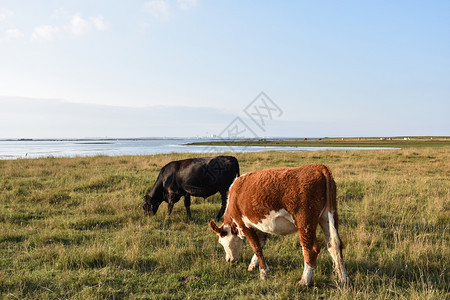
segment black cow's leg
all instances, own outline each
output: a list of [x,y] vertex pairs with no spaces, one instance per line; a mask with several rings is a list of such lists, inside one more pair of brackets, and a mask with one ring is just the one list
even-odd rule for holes
[[168,215],[170,216],[172,212],[174,204],[174,202],[170,201],[168,203]]
[[177,196],[177,195],[171,193],[170,195],[169,193],[168,206],[168,215],[171,215],[173,208],[174,204],[179,201],[179,200],[181,196]]
[[191,202],[189,193],[188,195],[187,193],[184,197],[184,203],[186,210],[187,215],[189,219],[192,219],[191,214],[190,208]]
[[221,217],[222,217],[225,212],[227,203],[227,191],[221,191],[220,194],[221,194],[222,204],[220,209],[216,217],[216,221],[219,221]]

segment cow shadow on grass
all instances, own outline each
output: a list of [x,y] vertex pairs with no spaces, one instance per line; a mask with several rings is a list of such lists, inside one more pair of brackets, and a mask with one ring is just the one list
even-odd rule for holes
[[[412,288],[418,291],[423,291],[427,290],[432,291],[440,290],[445,294],[447,287],[445,271],[434,267],[427,267],[413,260],[404,261],[403,257],[394,257],[390,264],[382,265],[367,260],[363,261],[354,261],[348,260],[346,264],[349,275],[352,280],[355,291],[366,291],[372,289],[375,291],[384,289],[379,287],[384,287],[392,285],[398,288],[407,290]],[[393,290],[393,296],[397,296]]]
[[[406,291],[412,289],[418,292],[435,291],[439,294],[445,294],[448,287],[448,273],[442,263],[447,259],[443,254],[435,253],[427,253],[427,259],[410,257],[405,252],[383,258],[386,253],[382,251],[375,253],[368,251],[366,256],[361,259],[353,259],[350,253],[344,253],[344,263],[351,281],[350,291],[356,293],[363,293],[393,292],[392,297],[397,297],[397,293],[402,290]],[[283,276],[288,273],[294,274],[295,282],[300,280],[303,270],[303,255],[299,243],[290,241],[283,241],[286,237],[269,236],[264,250],[264,254],[273,276]],[[320,289],[331,288],[339,289],[338,278],[334,270],[333,262],[326,248],[321,242],[322,249],[317,261],[316,269],[313,276],[313,286]],[[248,265],[253,254],[247,242],[244,242],[241,257],[238,264]],[[422,224],[413,225],[407,225],[413,229],[426,226]],[[396,288],[389,292],[387,287],[395,285]],[[277,243],[284,243],[284,247],[279,247]],[[428,230],[434,230],[436,226],[431,226]],[[259,276],[255,275],[255,281]]]
[[[187,225],[191,224],[200,226],[205,225],[206,227],[209,226],[209,222],[215,218],[218,210],[221,208],[218,204],[217,211],[215,206],[207,211],[194,205],[191,208],[191,212],[192,218],[189,219],[183,206],[176,209],[174,207],[172,214],[168,215],[166,208],[159,210],[156,215],[152,216],[143,216],[143,218],[148,218],[154,222],[161,223],[164,227],[180,223]],[[223,216],[218,222],[221,224],[223,221]]]
[[150,272],[154,270],[158,267],[158,263],[156,259],[155,258],[145,257],[139,259],[132,264],[130,264],[130,267],[134,268],[144,273]]
[[[205,201],[199,200],[197,197],[193,202],[190,208],[191,212],[191,219],[188,218],[185,207],[182,204],[175,207],[174,208],[170,217],[168,214],[167,208],[160,209],[155,216],[151,216],[151,219],[155,217],[161,221],[172,222],[182,222],[190,224],[200,225],[204,225],[208,226],[209,222],[216,217],[219,210],[221,206],[219,202],[217,203],[213,203]],[[218,222],[223,222],[223,215]]]
[[[351,288],[352,292],[375,293],[388,290],[384,286],[393,285],[400,289],[415,289],[416,291],[435,290],[445,293],[447,287],[446,268],[441,265],[447,258],[438,252],[434,253],[427,253],[426,258],[408,256],[408,250],[402,251],[397,254],[388,254],[386,258],[380,257],[393,249],[379,249],[374,252],[368,251],[361,259],[352,259],[351,254],[344,253],[344,262],[352,283]],[[188,219],[183,205],[178,205],[170,216],[167,215],[167,208],[160,210],[154,220],[167,228],[175,228],[186,225],[193,225],[207,228],[210,220],[214,218],[220,207],[220,202],[215,199],[210,199],[195,198],[191,207],[192,219]],[[296,281],[300,280],[303,269],[303,256],[299,243],[287,242],[286,246],[292,247],[280,255],[279,249],[272,246],[282,242],[283,237],[270,236],[264,251],[269,267],[273,275],[290,272],[298,273]],[[321,243],[321,252],[319,256],[313,278],[313,285],[318,288],[339,288],[332,260],[322,240]],[[424,224],[420,223],[408,224],[393,224],[381,218],[373,224],[367,224],[384,230],[384,239],[393,240],[392,229],[418,233],[437,234],[443,234],[448,226],[444,225]],[[238,264],[247,266],[253,254],[246,240]],[[149,270],[157,266],[157,262],[150,260],[143,260],[137,264],[145,270]],[[399,295],[392,291],[394,297]],[[222,224],[223,218],[217,224]],[[254,280],[259,280],[256,274]],[[382,243],[377,247],[383,247]]]
[[[348,289],[353,293],[363,293],[361,294],[384,292],[392,293],[392,297],[398,297],[399,290],[410,290],[423,291],[427,290],[445,294],[447,287],[445,271],[434,268],[425,269],[421,264],[413,261],[408,261],[407,264],[394,266],[378,264],[369,260],[357,261],[346,259],[345,264],[351,283]],[[297,257],[285,257],[281,258],[270,255],[266,255],[267,262],[271,270],[271,274],[268,280],[272,277],[283,276],[287,273],[294,274],[294,280],[288,284],[293,284],[300,280],[303,270],[303,257],[300,249]],[[314,288],[323,289],[339,289],[343,288],[339,285],[337,275],[334,270],[332,260],[323,256],[329,253],[324,253],[319,256],[313,277],[312,284]],[[251,256],[246,254],[246,257],[239,259],[239,264],[249,265]],[[397,288],[391,291],[386,287],[394,286]],[[256,272],[254,280],[260,280]],[[306,289],[306,287],[298,286],[297,289]]]
[[[191,219],[188,218],[185,207],[183,203],[183,199],[174,205],[172,212],[169,216],[168,211],[168,204],[165,202],[161,203],[160,207],[155,215],[145,216],[143,217],[153,219],[158,222],[163,222],[167,224],[171,224],[181,222],[198,225],[206,224],[208,227],[209,222],[216,217],[221,207],[221,201],[220,194],[218,193],[207,198],[191,197],[191,204],[190,208],[191,212]],[[139,203],[138,209],[139,209],[143,216],[142,203]],[[223,215],[219,221],[219,222],[223,222]]]

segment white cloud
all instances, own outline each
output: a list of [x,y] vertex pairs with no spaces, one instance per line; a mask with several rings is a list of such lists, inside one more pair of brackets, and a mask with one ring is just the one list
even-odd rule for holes
[[[203,135],[206,130],[219,133],[227,123],[235,117],[221,109],[205,107],[169,106],[155,106],[135,108],[124,106],[113,106],[107,105],[75,103],[64,101],[32,98],[5,97],[0,95],[0,129],[1,127],[0,138],[15,138],[22,137],[39,138],[105,136],[123,137],[156,136],[190,136]],[[186,115],[190,116],[189,121],[184,123],[182,127],[176,125],[178,120],[183,119]]]
[[100,31],[104,31],[108,29],[108,27],[104,20],[103,16],[95,16],[97,17],[92,17],[90,18],[95,28]]
[[0,22],[5,22],[12,18],[14,15],[14,13],[13,12],[9,10],[4,8],[0,8]]
[[5,40],[11,40],[22,39],[20,38],[24,37],[24,33],[20,30],[16,28],[11,28],[13,29],[7,29],[5,32]]
[[54,40],[56,36],[60,31],[61,30],[57,27],[49,25],[42,25],[34,28],[31,38],[32,41],[50,41]]
[[[64,34],[68,33],[76,37],[81,36],[87,34],[90,30],[92,26],[98,30],[101,31],[107,30],[108,28],[104,19],[102,16],[91,17],[87,19],[83,18],[80,14],[74,14],[70,19],[69,24],[62,26],[43,25],[35,27],[32,34],[31,39],[33,41],[53,41],[56,37],[63,38]],[[18,29],[14,29],[9,34],[9,39],[23,37],[23,33]]]
[[168,3],[164,0],[152,0],[144,3],[144,10],[149,13],[154,17],[161,19],[168,19],[169,15],[169,12],[170,8]]
[[90,25],[88,21],[83,18],[78,14],[77,14],[72,17],[69,25],[64,28],[76,36],[80,36],[85,34],[89,31],[90,27]]
[[183,10],[187,10],[197,5],[198,1],[196,0],[177,0],[178,7]]

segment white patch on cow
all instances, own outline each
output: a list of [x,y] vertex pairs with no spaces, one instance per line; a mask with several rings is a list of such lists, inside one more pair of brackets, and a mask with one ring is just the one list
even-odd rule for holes
[[314,268],[310,266],[305,262],[304,263],[304,269],[301,280],[300,280],[299,284],[304,285],[310,285],[311,283],[312,278],[313,274]]
[[234,217],[232,220],[236,226],[236,227],[238,231],[238,237],[242,239],[246,238],[245,237],[245,236],[242,229],[239,225],[234,219]]
[[[255,253],[252,257],[251,261],[248,268],[248,271],[252,271],[256,269],[257,268],[259,268],[259,261]],[[267,273],[269,270],[269,268],[266,262],[266,266],[265,269]]]
[[236,235],[232,234],[230,225],[226,225],[222,228],[227,232],[227,235],[223,237],[219,237],[219,243],[224,247],[226,254],[226,261],[231,262],[238,260],[243,240]]
[[245,216],[242,217],[242,220],[247,227],[257,229],[263,232],[272,234],[283,235],[291,234],[298,231],[297,226],[292,215],[284,209],[277,211],[270,211],[269,215],[266,216],[260,220],[257,224],[253,223]]
[[259,268],[259,261],[256,255],[257,254],[254,254],[249,265],[248,270],[248,271],[252,271],[256,269],[257,268]]
[[260,279],[264,280],[265,279],[268,277],[269,271],[270,271],[268,267],[266,265],[266,269],[260,269]]
[[328,211],[328,217],[329,221],[332,225],[334,228],[334,221],[333,212]]
[[340,283],[344,285],[348,285],[350,282],[350,280],[347,274],[347,272],[345,266],[342,264],[339,270],[339,272],[338,274]]

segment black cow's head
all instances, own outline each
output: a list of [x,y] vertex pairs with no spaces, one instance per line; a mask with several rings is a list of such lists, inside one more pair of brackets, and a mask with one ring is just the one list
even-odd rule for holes
[[157,213],[158,208],[162,201],[154,197],[149,196],[151,195],[146,194],[144,197],[143,209],[145,215],[153,215]]

